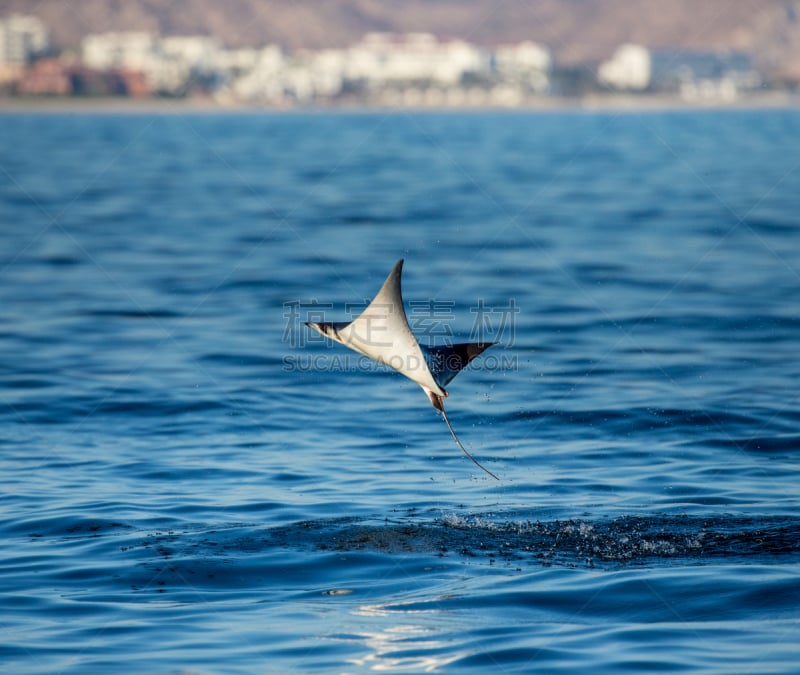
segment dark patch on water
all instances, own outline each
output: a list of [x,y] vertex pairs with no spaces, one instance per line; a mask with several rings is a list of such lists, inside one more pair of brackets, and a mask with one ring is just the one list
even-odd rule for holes
[[[242,578],[264,572],[249,561],[255,557],[309,549],[319,555],[379,554],[383,556],[431,556],[480,565],[590,567],[613,570],[628,566],[662,566],[751,560],[763,563],[800,555],[800,519],[788,517],[744,517],[706,518],[685,516],[624,516],[607,520],[497,521],[479,516],[448,515],[430,522],[361,520],[353,518],[307,521],[262,530],[245,525],[227,527],[217,530],[152,532],[136,543],[122,547],[126,551],[144,549],[152,552],[159,561],[139,563],[159,579],[159,589],[183,584],[186,577],[194,583],[211,583],[236,577],[237,584],[248,583]],[[130,585],[136,588],[146,587],[146,574]]]
[[[383,525],[347,524],[331,531],[325,523],[304,523],[297,527],[320,549],[350,550],[373,549],[388,553],[419,552],[462,555],[472,558],[484,557],[570,565],[584,563],[643,564],[657,560],[698,560],[719,556],[744,557],[759,555],[783,555],[800,553],[800,521],[793,519],[716,518],[712,519],[667,516],[650,518],[626,516],[607,521],[572,520],[544,522],[534,521],[497,523],[478,517],[463,518],[451,515],[431,524],[389,524]],[[273,535],[285,541],[291,531]]]

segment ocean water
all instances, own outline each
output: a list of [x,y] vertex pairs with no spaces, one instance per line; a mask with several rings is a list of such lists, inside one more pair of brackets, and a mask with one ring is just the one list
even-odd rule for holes
[[[194,673],[578,673],[593,672],[790,673],[800,661],[800,117],[796,110],[662,112],[190,114],[4,113],[0,122],[0,670],[11,673],[171,672]],[[306,330],[303,321],[349,320],[370,300],[399,258],[405,258],[403,289],[409,321],[422,343],[492,339],[499,342],[449,384],[448,415],[465,446],[500,479],[494,480],[466,459],[418,385]]]

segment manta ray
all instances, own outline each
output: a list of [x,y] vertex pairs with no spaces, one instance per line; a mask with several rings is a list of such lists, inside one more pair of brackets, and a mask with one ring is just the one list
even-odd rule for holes
[[499,480],[497,476],[482,465],[467,451],[458,438],[445,412],[444,399],[449,395],[445,388],[461,370],[495,342],[465,343],[443,346],[425,346],[420,344],[409,327],[404,308],[401,290],[401,277],[404,260],[400,259],[395,265],[378,293],[364,311],[353,322],[306,322],[307,326],[327,337],[367,357],[396,370],[422,387],[432,404],[442,415],[457,445],[472,462],[495,479]]

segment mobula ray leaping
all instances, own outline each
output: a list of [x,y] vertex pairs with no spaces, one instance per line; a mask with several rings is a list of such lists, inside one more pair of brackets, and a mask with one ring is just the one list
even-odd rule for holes
[[350,323],[323,322],[319,323],[307,322],[307,326],[336,341],[378,362],[391,367],[421,386],[436,409],[440,411],[456,443],[468,458],[489,475],[499,480],[496,475],[480,464],[464,447],[455,433],[445,411],[443,402],[448,393],[444,388],[454,377],[476,357],[495,343],[465,343],[446,346],[423,346],[415,338],[408,324],[403,304],[401,289],[401,276],[403,263],[403,258],[397,262],[378,293],[364,311]]

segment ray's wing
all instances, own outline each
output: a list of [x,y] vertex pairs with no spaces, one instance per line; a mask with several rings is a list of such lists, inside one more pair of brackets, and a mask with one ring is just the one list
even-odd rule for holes
[[443,388],[463,369],[475,358],[488,348],[496,344],[494,341],[487,343],[463,343],[447,346],[433,346],[429,347],[421,346],[429,368],[439,386]]
[[352,349],[378,362],[389,366],[423,387],[446,397],[446,392],[440,388],[433,376],[420,346],[408,325],[402,299],[401,278],[403,263],[402,258],[395,265],[379,291],[365,310],[350,324],[310,324],[311,327]]
[[339,335],[339,332],[350,324],[347,322],[304,322],[306,326],[337,342],[345,344]]

